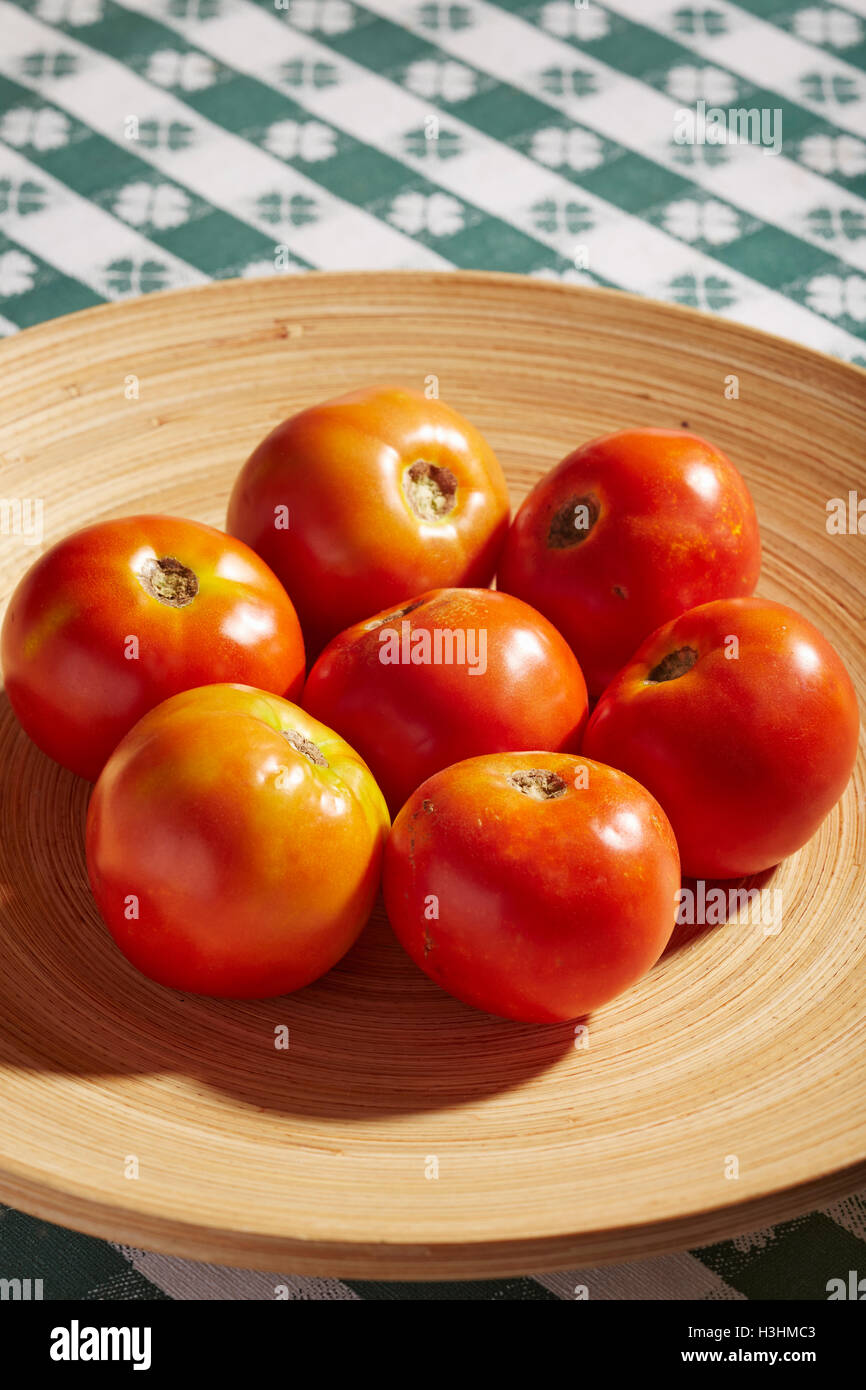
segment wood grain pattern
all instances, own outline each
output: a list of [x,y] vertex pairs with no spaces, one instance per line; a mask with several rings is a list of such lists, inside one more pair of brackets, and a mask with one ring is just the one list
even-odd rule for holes
[[[783,893],[783,929],[774,935],[749,922],[679,929],[664,959],[642,984],[589,1020],[588,1047],[577,1049],[572,1026],[542,1028],[498,1022],[453,1002],[412,966],[378,916],[340,967],[298,996],[261,1003],[224,1003],[170,994],[137,975],[113,947],[90,901],[81,852],[87,788],[30,747],[0,695],[0,1199],[94,1234],[198,1258],[298,1273],[430,1278],[540,1271],[696,1245],[803,1211],[864,1184],[864,769],[862,755],[846,796],[807,848],[778,868],[769,885]],[[865,483],[866,373],[732,324],[630,297],[499,276],[392,273],[241,281],[96,309],[28,331],[0,348],[2,497],[44,499],[45,545],[92,519],[159,509],[221,525],[232,478],[254,443],[281,418],[306,404],[379,379],[418,386],[435,374],[443,398],[471,417],[498,450],[517,502],[534,478],[580,441],[623,425],[689,425],[724,448],[745,474],[756,500],[766,550],[761,592],[800,607],[837,645],[866,696],[866,536],[827,534],[825,502]],[[4,600],[38,549],[12,533],[0,535],[0,594]],[[290,1050],[274,1049],[274,1028],[289,1025]],[[739,377],[739,400],[724,398],[727,375]],[[124,398],[128,375],[139,379],[139,399]],[[729,1155],[739,1159],[739,1179],[724,1177]],[[140,1177],[124,1177],[127,1156],[137,1157]],[[439,1179],[424,1176],[430,1157],[438,1159]]]

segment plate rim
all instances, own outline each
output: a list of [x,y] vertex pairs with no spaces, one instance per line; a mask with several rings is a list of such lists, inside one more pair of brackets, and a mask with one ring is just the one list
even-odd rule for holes
[[445,270],[420,270],[409,268],[365,269],[331,271],[311,270],[297,274],[215,279],[199,284],[170,288],[97,304],[33,324],[0,340],[0,359],[22,341],[33,341],[37,335],[76,323],[109,315],[118,310],[154,301],[164,304],[175,299],[205,297],[219,291],[239,292],[254,286],[281,286],[289,289],[295,283],[311,281],[337,285],[351,281],[388,278],[420,282],[531,287],[555,295],[578,295],[602,302],[634,302],[694,324],[704,330],[711,326],[746,335],[758,343],[765,342],[853,374],[866,387],[866,367],[811,347],[789,338],[721,315],[687,305],[604,286],[577,284],[513,272],[463,269]]

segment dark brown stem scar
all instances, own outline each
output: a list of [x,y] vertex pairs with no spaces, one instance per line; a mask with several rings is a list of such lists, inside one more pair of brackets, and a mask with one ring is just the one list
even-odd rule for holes
[[318,746],[313,742],[295,730],[283,730],[283,735],[292,746],[317,766],[328,767],[328,763]]
[[553,515],[548,532],[547,542],[548,548],[555,549],[571,548],[585,540],[596,523],[600,514],[600,506],[597,498],[592,493],[581,496],[573,496],[560,506]]
[[697,649],[687,646],[669,653],[650,671],[646,679],[650,682],[665,682],[679,678],[693,667],[698,659]]
[[137,576],[146,592],[163,604],[179,608],[186,606],[197,596],[199,586],[196,574],[173,556],[167,556],[159,559],[147,558]]
[[438,521],[443,519],[456,507],[458,482],[456,476],[448,469],[423,460],[418,460],[405,470],[403,484],[409,503],[418,517],[426,521]]
[[371,620],[364,625],[365,631],[371,631],[384,625],[393,623],[400,620],[413,611],[422,605],[423,600],[420,599],[407,605],[384,616]]
[[532,799],[541,800],[557,799],[567,792],[567,784],[557,773],[543,769],[531,769],[513,772],[506,778],[508,785]]

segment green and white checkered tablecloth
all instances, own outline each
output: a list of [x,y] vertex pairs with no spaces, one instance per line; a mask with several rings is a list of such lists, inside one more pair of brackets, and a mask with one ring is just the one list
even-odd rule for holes
[[[307,269],[483,267],[617,288],[700,307],[866,365],[866,0],[714,0],[698,5],[666,0],[457,0],[0,0],[0,334],[96,303],[225,277],[301,273]],[[280,1284],[296,1299],[568,1299],[584,1284],[592,1299],[825,1299],[827,1280],[866,1270],[866,1198],[860,1195],[802,1219],[688,1254],[537,1278],[457,1285],[384,1285],[220,1269],[99,1242],[0,1207],[0,1277],[42,1278],[46,1299],[270,1299]]]

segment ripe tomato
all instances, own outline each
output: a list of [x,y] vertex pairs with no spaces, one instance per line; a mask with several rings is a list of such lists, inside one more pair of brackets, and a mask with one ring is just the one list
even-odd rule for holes
[[425,778],[451,763],[474,754],[540,747],[556,750],[577,750],[587,714],[586,687],[577,661],[564,639],[544,617],[516,598],[487,589],[433,589],[395,610],[388,610],[354,626],[333,639],[312,668],[304,693],[304,706],[319,719],[339,729],[368,762],[394,813]]
[[93,781],[119,740],[147,710],[175,692],[211,682],[238,680],[294,697],[301,692],[305,665],[303,641],[294,607],[277,579],[257,555],[240,542],[209,526],[169,516],[137,516],[90,526],[63,539],[38,560],[19,583],[10,601],[2,631],[2,665],[8,697],[25,731],[44,752],[74,772]]
[[396,934],[415,962],[450,994],[482,1010],[523,1022],[568,1021],[599,1007],[639,979],[660,956],[673,930],[680,878],[676,839],[662,810],[645,789],[625,775],[599,763],[563,754],[524,752],[473,757],[437,773],[416,790],[397,817],[386,849],[383,881],[386,909]]
[[182,692],[153,709],[126,735],[107,763],[93,791],[87,818],[86,843],[88,874],[98,907],[117,945],[138,969],[161,984],[183,991],[227,997],[270,997],[296,990],[324,974],[352,945],[368,918],[379,884],[383,847],[389,824],[385,803],[367,767],[344,741],[293,704],[250,687],[220,684]]
[[252,546],[274,570],[296,603],[309,653],[316,655],[332,636],[365,616],[435,586],[488,584],[492,578],[508,525],[509,505],[505,480],[495,455],[477,430],[444,403],[405,389],[380,387],[359,391],[308,409],[285,421],[260,444],[239,474],[230,502],[226,529]]
[[602,696],[587,729],[583,749],[588,756],[608,761],[639,779],[664,806],[677,836],[685,874],[697,877],[724,878],[764,871],[806,843],[844,791],[856,757],[859,721],[855,691],[840,656],[807,620],[784,605],[756,598],[714,601],[691,610],[651,635]]
[[581,446],[538,482],[518,510],[506,543],[498,573],[498,588],[525,599],[551,619],[567,639],[581,662],[591,696],[597,696],[650,632],[679,613],[711,599],[752,594],[760,571],[760,544],[756,514],[745,482],[724,454],[700,438],[680,430],[636,429],[619,431]]

